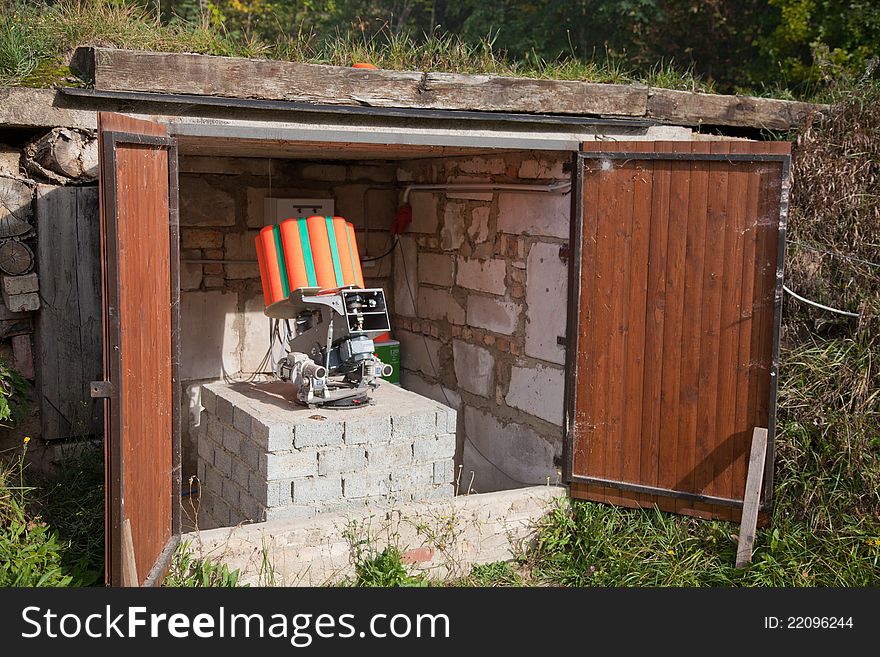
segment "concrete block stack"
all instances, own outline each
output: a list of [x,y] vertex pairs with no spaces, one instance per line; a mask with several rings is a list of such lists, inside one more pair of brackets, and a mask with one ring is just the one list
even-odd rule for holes
[[200,417],[198,447],[198,471],[200,490],[198,525],[202,529],[284,518],[307,518],[319,512],[354,509],[368,505],[387,506],[405,502],[453,497],[456,411],[433,401],[385,382],[373,393],[374,405],[349,410],[311,409],[293,403],[289,383],[211,384],[201,386],[201,402],[204,408]]

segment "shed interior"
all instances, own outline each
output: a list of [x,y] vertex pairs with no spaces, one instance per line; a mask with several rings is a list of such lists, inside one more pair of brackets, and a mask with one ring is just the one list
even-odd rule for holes
[[[253,240],[260,228],[283,218],[290,200],[333,202],[333,213],[354,222],[366,285],[384,288],[391,308],[392,337],[401,343],[401,386],[458,410],[456,486],[458,493],[483,492],[561,481],[564,351],[567,253],[571,200],[567,187],[546,192],[533,188],[569,182],[571,151],[392,144],[378,144],[225,138],[178,135],[181,239],[181,293],[182,479],[184,490],[195,473],[201,385],[210,382],[266,379],[269,334]],[[405,196],[412,208],[412,222],[396,240],[388,231]],[[420,185],[474,185],[473,189],[419,189]],[[286,199],[277,211],[266,199]]]

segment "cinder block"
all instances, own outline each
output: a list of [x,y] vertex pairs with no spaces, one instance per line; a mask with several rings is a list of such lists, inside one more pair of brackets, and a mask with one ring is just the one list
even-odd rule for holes
[[221,484],[222,498],[229,504],[235,508],[239,505],[241,489],[237,484],[228,478],[223,480]]
[[366,451],[368,467],[373,468],[393,469],[407,467],[412,461],[412,444],[408,442],[401,442],[384,445],[371,445],[367,446]]
[[293,430],[291,426],[267,421],[251,417],[251,425],[250,434],[254,442],[261,448],[269,452],[277,452],[286,451],[292,449],[294,445],[294,439]]
[[557,425],[561,426],[563,419],[563,404],[564,372],[562,368],[550,367],[538,364],[533,366],[519,365],[511,368],[511,376],[509,390],[505,400],[508,405]]
[[218,471],[227,476],[231,476],[231,468],[232,458],[230,454],[223,449],[215,446],[214,451],[214,457],[213,461],[214,465]]
[[252,427],[251,426],[251,417],[248,412],[239,407],[235,407],[233,413],[233,427],[246,436],[251,434]]
[[422,253],[419,257],[418,273],[419,282],[446,287],[452,286],[454,281],[455,257],[451,254],[446,254]]
[[434,467],[432,463],[426,463],[424,464],[414,465],[405,469],[393,470],[391,473],[391,491],[398,491],[407,490],[424,487],[432,485],[433,481]]
[[238,454],[243,440],[247,440],[247,437],[232,427],[224,427],[222,442],[224,449],[231,454]]
[[306,447],[318,447],[336,445],[343,443],[344,427],[343,422],[338,422],[327,419],[310,419],[295,426],[294,435],[294,446],[298,449]]
[[204,479],[202,481],[202,486],[201,488],[217,495],[220,496],[222,491],[222,482],[223,478],[218,470],[212,466],[206,466]]
[[253,486],[249,488],[251,494],[269,509],[287,506],[292,503],[292,479],[283,479],[266,483],[264,479],[261,485],[257,486]]
[[254,444],[250,441],[246,441],[241,444],[239,455],[250,468],[255,471],[267,472],[268,455]]
[[436,461],[453,457],[455,448],[455,437],[451,434],[445,434],[440,436],[424,438],[416,440],[413,444],[413,457],[415,462]]
[[0,278],[2,281],[2,292],[4,296],[39,292],[39,284],[38,275],[34,272],[28,274],[12,276],[4,275]]
[[259,470],[264,472],[267,480],[315,476],[319,471],[317,450],[309,450],[300,450],[275,454],[271,453],[264,455],[266,467]]
[[438,461],[433,464],[433,484],[448,484],[454,482],[454,462],[450,459]]
[[318,451],[318,475],[329,475],[360,470],[366,467],[367,463],[364,447],[359,446],[344,446],[324,449]]
[[242,488],[246,490],[250,490],[250,476],[252,471],[250,469],[243,461],[238,458],[232,458],[231,465],[231,478]]
[[265,518],[265,507],[259,503],[259,501],[243,490],[240,494],[240,508],[242,517],[236,522],[262,522]]
[[437,411],[437,429],[438,433],[455,433],[457,426],[457,411],[449,407],[445,407]]
[[216,414],[220,422],[227,426],[232,427],[233,423],[234,408],[231,402],[225,398],[221,397],[217,399],[216,410]]
[[390,472],[378,472],[369,471],[365,472],[344,474],[342,478],[344,498],[362,498],[370,496],[383,496],[388,494],[391,489]]
[[417,413],[411,413],[403,415],[396,415],[392,417],[392,438],[393,442],[409,441],[417,437],[426,436],[433,436],[436,432],[436,411],[421,411]]
[[516,330],[522,308],[519,304],[479,295],[470,294],[467,301],[467,325],[471,327],[483,328],[496,333],[511,335]]
[[449,290],[426,287],[420,287],[418,294],[418,307],[420,316],[427,319],[444,320],[457,325],[463,325],[466,320],[466,310],[453,296]]
[[308,504],[341,498],[343,496],[342,479],[336,475],[331,477],[313,477],[294,480],[292,487],[294,504]]
[[210,438],[203,435],[198,439],[198,455],[200,462],[204,462],[213,464],[213,446]]
[[345,421],[344,438],[345,443],[353,445],[364,444],[370,444],[372,445],[389,442],[391,438],[391,418],[387,417],[378,417],[380,418],[357,419],[348,419]]

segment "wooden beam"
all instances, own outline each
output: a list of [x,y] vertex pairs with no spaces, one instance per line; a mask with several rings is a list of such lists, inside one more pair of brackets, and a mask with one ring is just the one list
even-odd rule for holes
[[568,115],[654,118],[660,122],[681,125],[720,125],[780,129],[792,128],[811,111],[822,106],[764,98],[702,94],[651,88],[636,84],[629,85],[433,72],[377,70],[270,60],[222,57],[182,53],[165,53],[82,47],[76,52],[70,65],[93,83],[97,90],[182,94],[358,106],[531,113]]
[[801,124],[810,113],[825,107],[803,102],[735,95],[720,95],[651,88],[647,101],[647,116],[665,122],[696,126],[705,124],[749,127],[778,130],[785,130]]
[[768,428],[756,427],[753,434],[744,500],[737,550],[736,563],[736,568],[743,568],[751,562],[753,547],[755,538],[764,472],[764,467],[767,450],[768,434]]

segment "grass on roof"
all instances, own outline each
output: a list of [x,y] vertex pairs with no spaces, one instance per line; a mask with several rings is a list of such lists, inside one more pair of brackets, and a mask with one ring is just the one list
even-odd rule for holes
[[670,62],[662,62],[645,76],[639,77],[622,60],[608,58],[587,61],[573,58],[548,61],[536,56],[515,61],[494,47],[493,39],[488,37],[477,43],[467,43],[456,35],[437,32],[418,40],[407,34],[396,35],[386,30],[376,33],[342,32],[326,37],[300,32],[298,36],[280,35],[273,43],[251,36],[234,36],[217,24],[188,22],[178,19],[163,24],[152,10],[142,6],[104,0],[66,0],[53,4],[15,0],[0,0],[0,85],[49,87],[61,84],[83,84],[72,77],[67,64],[72,51],[78,46],[99,46],[143,50],[273,59],[345,66],[366,61],[385,69],[473,73],[624,84],[638,82],[666,88],[712,92],[714,87],[691,71],[678,68]]

